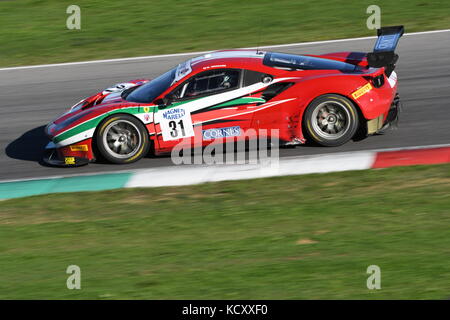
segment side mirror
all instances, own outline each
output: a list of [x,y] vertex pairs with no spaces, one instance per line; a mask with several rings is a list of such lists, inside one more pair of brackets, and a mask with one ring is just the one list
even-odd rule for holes
[[167,95],[161,99],[156,99],[154,103],[159,107],[157,108],[164,108],[171,105],[173,100],[171,96]]

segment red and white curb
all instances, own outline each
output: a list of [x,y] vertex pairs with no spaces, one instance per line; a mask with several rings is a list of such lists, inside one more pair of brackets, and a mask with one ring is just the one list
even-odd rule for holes
[[450,144],[445,145],[353,152],[333,153],[307,156],[285,157],[267,164],[251,164],[201,165],[190,165],[163,167],[123,171],[89,175],[82,175],[59,177],[51,177],[27,180],[21,180],[0,182],[0,199],[7,199],[35,195],[62,192],[95,191],[122,188],[149,187],[178,186],[232,180],[239,180],[294,175],[386,168],[391,167],[450,163]]
[[441,147],[429,148],[421,148],[397,150],[391,151],[377,152],[371,168],[385,168],[397,166],[410,166],[415,165],[438,164],[446,163],[450,162],[450,146],[439,146]]

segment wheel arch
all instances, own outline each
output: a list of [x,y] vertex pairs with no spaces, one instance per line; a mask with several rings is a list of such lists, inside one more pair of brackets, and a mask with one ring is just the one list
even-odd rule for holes
[[147,133],[150,145],[150,150],[153,150],[154,146],[152,139],[150,139],[150,134],[148,130],[147,125],[138,117],[137,117],[131,113],[125,112],[116,112],[112,113],[108,113],[103,116],[99,121],[96,126],[92,136],[92,151],[96,159],[100,156],[100,153],[97,146],[97,133],[100,127],[105,121],[111,117],[115,116],[119,116],[123,115],[130,116],[138,120],[144,127]]
[[358,125],[355,132],[351,137],[351,139],[355,139],[359,140],[366,136],[366,119],[363,114],[359,105],[352,99],[346,95],[341,93],[331,92],[326,92],[312,98],[307,101],[305,101],[302,107],[300,119],[301,126],[302,136],[306,137],[309,135],[306,127],[306,123],[305,118],[307,113],[306,111],[308,108],[314,101],[329,95],[337,98],[340,97],[347,99],[341,101],[346,104],[350,103],[354,108],[356,112],[356,117],[358,121]]
[[325,92],[311,98],[303,103],[303,108],[302,106],[301,111],[300,120],[302,124],[302,131],[304,132],[305,128],[304,127],[304,118],[306,109],[310,106],[313,101],[322,97],[326,95],[335,95],[343,97],[349,100],[353,105],[357,111],[358,115],[359,123],[359,129],[364,128],[367,121],[361,109],[361,106],[353,99],[347,95],[342,93],[336,92]]
[[358,115],[361,121],[366,121],[367,119],[364,111],[362,105],[351,96],[351,93],[359,87],[367,83],[367,80],[359,75],[323,75],[317,77],[307,78],[300,82],[295,86],[297,89],[297,95],[303,102],[301,106],[301,120],[303,120],[304,113],[307,107],[316,99],[324,95],[331,94],[342,96],[351,101],[353,105],[358,111]]

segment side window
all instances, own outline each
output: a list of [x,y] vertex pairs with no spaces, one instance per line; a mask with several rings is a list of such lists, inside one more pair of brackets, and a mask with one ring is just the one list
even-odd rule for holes
[[240,77],[240,70],[236,69],[222,69],[218,70],[215,70],[203,72],[190,79],[177,88],[172,94],[174,99],[187,99],[212,94],[219,93],[223,91],[234,89],[239,87]]

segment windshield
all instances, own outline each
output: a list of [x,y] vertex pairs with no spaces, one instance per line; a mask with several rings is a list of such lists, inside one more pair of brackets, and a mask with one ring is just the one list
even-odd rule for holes
[[125,97],[124,98],[128,101],[132,102],[145,103],[150,103],[163,92],[170,87],[175,78],[176,68],[175,68],[163,74],[151,81],[141,86],[134,90]]
[[265,55],[263,63],[268,66],[277,67],[297,69],[310,70],[339,70],[344,72],[348,72],[355,71],[356,66],[351,64],[339,61],[315,57],[288,54],[280,53],[274,53],[270,52]]

